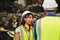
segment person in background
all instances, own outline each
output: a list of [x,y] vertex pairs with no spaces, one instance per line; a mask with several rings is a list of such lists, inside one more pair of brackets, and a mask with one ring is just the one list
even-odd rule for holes
[[58,5],[55,0],[44,0],[43,5],[42,5],[44,9],[44,11],[46,15],[46,16],[36,21],[37,34],[37,39],[40,40],[60,40],[60,17],[56,15],[56,13]]
[[16,28],[15,32],[15,36],[14,40],[35,40],[34,37],[34,26],[33,28],[34,17],[32,13],[33,12],[28,11],[24,11],[23,15],[22,13],[21,21],[21,25],[17,28]]

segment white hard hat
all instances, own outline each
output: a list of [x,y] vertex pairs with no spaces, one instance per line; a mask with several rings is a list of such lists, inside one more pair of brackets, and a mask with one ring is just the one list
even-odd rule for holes
[[29,11],[24,11],[22,15],[22,19],[25,15],[32,12]]
[[44,0],[42,7],[45,9],[43,10],[54,10],[57,6],[58,8],[58,5],[55,0]]

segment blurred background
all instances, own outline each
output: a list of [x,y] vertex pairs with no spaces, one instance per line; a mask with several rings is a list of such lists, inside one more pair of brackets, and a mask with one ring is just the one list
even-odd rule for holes
[[[44,0],[0,0],[0,40],[13,40],[14,34],[14,32],[15,28],[19,26],[21,22],[21,16],[23,12],[27,10],[32,11],[34,15],[34,19],[36,20],[45,16],[44,12],[42,11],[44,11],[42,7],[42,4]],[[58,8],[57,12],[58,14],[56,15],[60,16],[60,0],[56,0],[56,1],[58,4]]]

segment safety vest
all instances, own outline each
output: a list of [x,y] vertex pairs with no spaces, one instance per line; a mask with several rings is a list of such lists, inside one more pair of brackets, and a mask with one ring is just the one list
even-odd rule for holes
[[37,20],[36,24],[37,22],[36,26],[37,36],[37,40],[60,40],[60,17],[53,16],[55,17],[51,16],[47,16],[43,18],[38,20]]
[[[29,39],[26,31],[23,26],[23,25],[19,27],[18,27],[20,34],[19,32],[20,36],[20,40],[34,40],[34,36],[33,36],[32,31],[33,30],[30,30],[30,34],[31,36],[32,34],[32,36],[29,37],[31,38]],[[15,35],[13,40],[17,40],[15,38]]]

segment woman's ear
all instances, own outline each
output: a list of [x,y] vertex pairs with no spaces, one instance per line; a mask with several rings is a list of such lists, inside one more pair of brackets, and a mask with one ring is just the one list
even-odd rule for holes
[[26,18],[24,18],[24,21],[26,21]]

